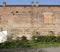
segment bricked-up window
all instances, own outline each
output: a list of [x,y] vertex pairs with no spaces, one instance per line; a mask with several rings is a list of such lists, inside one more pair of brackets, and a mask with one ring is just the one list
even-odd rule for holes
[[44,23],[47,24],[51,24],[53,22],[53,18],[52,13],[47,12],[45,13],[44,14]]

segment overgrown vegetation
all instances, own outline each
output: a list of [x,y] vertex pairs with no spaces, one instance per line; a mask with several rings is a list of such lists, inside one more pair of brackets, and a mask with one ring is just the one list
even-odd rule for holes
[[60,46],[60,36],[32,36],[32,40],[31,41],[27,40],[27,37],[23,36],[22,36],[20,40],[19,38],[16,40],[10,40],[3,43],[0,43],[0,49],[5,48],[10,48],[8,49],[17,48],[24,48],[31,47],[35,48],[46,47],[55,47]]
[[33,36],[32,39],[34,42],[41,42],[50,43],[48,42],[53,43],[60,43],[60,36]]
[[20,48],[25,47],[30,47],[28,45],[28,41],[26,37],[24,36],[22,36],[20,41],[19,39],[16,40],[9,40],[3,43],[0,43],[0,49],[3,48],[18,48],[22,47]]

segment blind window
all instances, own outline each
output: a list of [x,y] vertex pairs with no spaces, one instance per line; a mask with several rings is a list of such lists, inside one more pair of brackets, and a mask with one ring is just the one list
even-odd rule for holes
[[44,23],[51,24],[52,22],[53,17],[52,14],[44,14]]

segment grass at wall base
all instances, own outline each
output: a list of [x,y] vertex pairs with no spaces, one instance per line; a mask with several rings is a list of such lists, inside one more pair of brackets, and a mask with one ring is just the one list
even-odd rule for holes
[[27,40],[27,37],[23,36],[19,39],[15,40],[9,40],[3,43],[0,43],[0,49],[10,49],[23,48],[40,48],[53,47],[60,47],[60,36],[32,36],[32,40]]

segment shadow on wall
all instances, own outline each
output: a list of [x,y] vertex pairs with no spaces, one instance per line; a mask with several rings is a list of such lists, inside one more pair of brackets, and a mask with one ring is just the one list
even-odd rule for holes
[[50,31],[49,30],[48,35],[53,36],[55,35],[54,31]]

